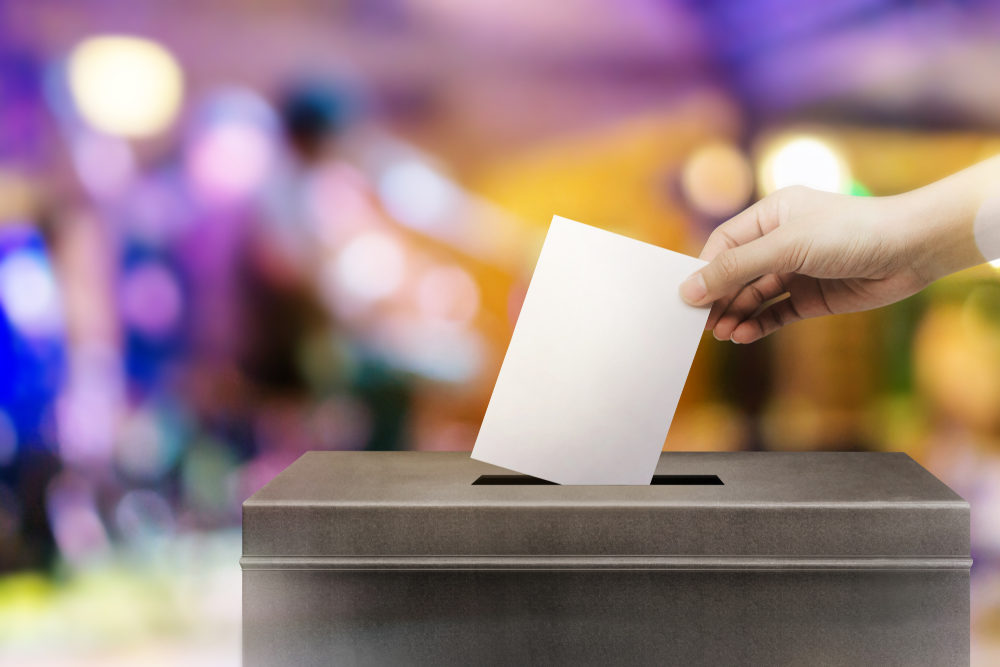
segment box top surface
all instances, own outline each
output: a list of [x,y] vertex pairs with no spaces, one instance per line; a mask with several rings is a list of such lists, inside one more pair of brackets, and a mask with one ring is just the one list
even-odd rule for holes
[[470,459],[468,452],[311,452],[305,454],[244,503],[244,555],[485,554],[757,554],[858,556],[909,555],[953,556],[969,554],[968,503],[905,454],[810,452],[663,453],[656,474],[719,476],[722,485],[619,486],[472,485],[482,475],[512,474],[507,470]]
[[719,485],[609,486],[509,485],[496,486],[471,484],[481,475],[512,474],[509,470],[472,460],[466,452],[307,452],[247,501],[247,505],[292,503],[389,505],[448,505],[469,506],[492,505],[637,505],[785,503],[831,503],[846,504],[906,502],[964,503],[957,494],[903,453],[800,452],[663,453],[655,474],[690,475],[717,475],[723,484]]

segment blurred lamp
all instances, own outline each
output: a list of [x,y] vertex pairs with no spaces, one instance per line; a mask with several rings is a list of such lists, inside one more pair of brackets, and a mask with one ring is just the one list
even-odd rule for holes
[[183,76],[176,59],[161,45],[143,38],[123,36],[103,36],[85,39],[74,48],[68,59],[69,88],[75,104],[82,117],[96,129],[110,134],[137,138],[153,136],[165,130],[177,116],[183,96]]
[[765,195],[787,186],[802,185],[825,191],[843,193],[850,192],[852,181],[849,169],[845,161],[833,147],[819,138],[808,136],[798,136],[784,141],[767,151],[760,165],[759,182]]
[[751,195],[753,184],[752,170],[744,154],[735,146],[728,143],[716,142],[702,146],[694,152],[684,165],[681,177],[681,182],[684,193],[691,205],[702,214],[715,218],[727,217],[743,207]]

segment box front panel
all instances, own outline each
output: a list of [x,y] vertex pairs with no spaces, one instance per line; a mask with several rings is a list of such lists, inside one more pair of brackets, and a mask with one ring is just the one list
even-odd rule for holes
[[554,664],[709,665],[728,664],[843,665],[966,665],[969,660],[969,574],[967,570],[898,570],[714,571],[680,570],[522,571],[266,570],[244,570],[244,664],[250,667],[278,665],[490,665]]

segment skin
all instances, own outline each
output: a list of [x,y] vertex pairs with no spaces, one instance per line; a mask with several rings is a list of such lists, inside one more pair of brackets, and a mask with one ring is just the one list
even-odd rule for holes
[[789,324],[807,318],[872,309],[904,299],[946,275],[987,261],[977,246],[973,227],[979,207],[1000,188],[1000,155],[917,190],[890,197],[854,197],[797,186],[774,192],[718,227],[710,236],[699,256],[710,264],[692,275],[679,287],[682,298],[693,306],[712,306],[707,325],[717,339],[750,344]]

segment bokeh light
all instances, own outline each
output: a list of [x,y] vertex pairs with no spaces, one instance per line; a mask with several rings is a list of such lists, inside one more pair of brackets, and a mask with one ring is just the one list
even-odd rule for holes
[[72,144],[72,155],[75,169],[81,182],[90,194],[99,199],[111,198],[123,192],[132,179],[135,169],[135,160],[131,149],[127,142],[117,137],[87,131],[78,133]]
[[105,555],[110,545],[107,533],[98,511],[94,484],[80,473],[66,470],[50,482],[46,491],[46,508],[60,554],[69,562],[77,564]]
[[441,173],[426,163],[417,159],[403,159],[388,165],[378,179],[378,192],[386,209],[393,217],[406,225],[422,231],[430,231],[447,223],[450,215],[461,202],[461,194],[457,187]]
[[393,294],[400,287],[405,274],[406,262],[403,248],[395,237],[385,232],[373,231],[357,235],[346,245],[336,258],[334,280],[337,287],[347,296],[362,302],[373,302]]
[[154,491],[139,489],[125,493],[117,504],[114,511],[115,522],[117,530],[129,542],[142,544],[152,538],[168,536],[174,531],[175,521],[172,509],[164,497]]
[[759,181],[763,194],[768,194],[782,188],[795,185],[801,185],[824,191],[842,193],[850,193],[851,181],[851,173],[845,160],[831,144],[821,138],[810,136],[796,136],[779,142],[766,150],[759,172]]
[[121,426],[114,453],[114,460],[121,471],[133,480],[148,481],[160,479],[176,461],[181,451],[181,436],[176,427],[151,408],[145,407],[136,410],[125,419]]
[[459,266],[434,266],[424,272],[418,283],[418,304],[423,314],[428,318],[463,324],[470,322],[478,311],[480,299],[479,289],[471,275]]
[[61,331],[62,317],[58,286],[49,261],[40,253],[32,249],[24,249],[10,253],[0,261],[0,304],[14,325],[28,336],[51,336]]
[[109,134],[141,138],[155,135],[168,128],[178,114],[183,95],[183,78],[181,69],[173,55],[160,44],[144,38],[118,35],[93,37],[83,40],[70,53],[68,63],[69,87],[76,106],[82,117],[95,128]]
[[753,190],[753,176],[752,169],[744,153],[737,147],[731,144],[722,142],[713,142],[697,149],[684,164],[681,177],[681,183],[686,197],[693,207],[702,214],[715,218],[726,217],[736,212],[748,202]]
[[151,339],[160,339],[172,333],[178,326],[183,310],[183,294],[176,278],[169,268],[159,261],[146,260],[128,269],[122,281],[121,294],[121,306],[124,319],[137,332]]
[[275,160],[275,136],[277,121],[273,112],[264,100],[249,91],[231,90],[218,95],[206,104],[190,139],[185,161],[194,189],[203,201],[210,204],[230,204],[247,198],[256,191],[264,181]]

